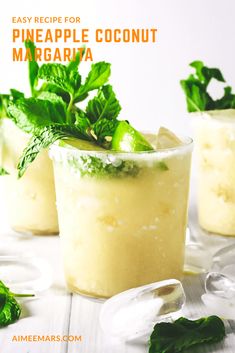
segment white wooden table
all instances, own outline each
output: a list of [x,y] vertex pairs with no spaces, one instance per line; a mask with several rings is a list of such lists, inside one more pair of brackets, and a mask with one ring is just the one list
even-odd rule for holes
[[[148,352],[147,344],[142,340],[134,341],[130,343],[121,343],[111,340],[102,333],[99,324],[99,314],[102,303],[88,299],[78,295],[73,295],[66,292],[61,261],[60,250],[59,237],[55,236],[21,236],[14,233],[3,228],[0,235],[1,243],[6,248],[17,249],[18,252],[26,253],[31,252],[47,260],[51,265],[54,270],[54,279],[53,284],[50,289],[40,294],[34,299],[27,300],[23,302],[23,311],[21,319],[16,323],[0,330],[0,352],[3,353],[143,353]],[[182,314],[189,318],[197,318],[208,315],[207,309],[200,300],[201,296],[204,291],[204,287],[203,276],[186,276],[183,283],[187,298],[187,302]],[[226,353],[235,353],[235,321],[230,321],[226,323],[227,336],[225,340],[222,344],[212,345],[207,348],[201,347],[187,352],[207,353],[211,352]],[[12,342],[13,336],[25,336],[27,335],[59,335],[61,336],[66,335],[81,336],[83,340],[75,342]],[[194,217],[191,211],[191,218]]]

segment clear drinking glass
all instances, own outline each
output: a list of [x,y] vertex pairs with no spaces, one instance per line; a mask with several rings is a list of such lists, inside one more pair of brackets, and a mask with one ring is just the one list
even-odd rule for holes
[[58,233],[58,223],[55,199],[55,191],[52,164],[47,151],[42,151],[37,158],[28,169],[22,178],[18,179],[17,174],[17,165],[20,157],[29,139],[29,135],[21,131],[11,120],[7,119],[2,119],[1,128],[3,137],[2,150],[2,164],[9,173],[9,175],[1,177],[2,179],[4,195],[4,202],[6,203],[8,220],[12,229],[20,232],[45,235]]
[[55,145],[51,149],[50,154],[54,162],[54,169],[59,223],[64,261],[65,275],[68,287],[72,291],[95,297],[106,298],[131,288],[170,278],[181,279],[183,271],[185,235],[187,214],[190,168],[192,145],[191,139],[185,139],[183,145],[179,147],[150,152],[122,153],[110,151],[89,151]]
[[227,109],[229,110],[210,111],[199,114],[192,114],[195,133],[195,147],[198,163],[198,173],[197,177],[198,183],[198,213],[199,223],[202,228],[210,232],[228,236],[235,236],[235,109]]

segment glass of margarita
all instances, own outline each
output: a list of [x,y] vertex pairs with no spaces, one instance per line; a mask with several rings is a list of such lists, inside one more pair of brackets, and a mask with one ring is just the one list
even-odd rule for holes
[[200,114],[192,114],[195,133],[195,147],[198,164],[198,211],[199,223],[201,227],[210,232],[228,236],[235,236],[235,109],[228,109],[226,110],[219,110],[204,112]]
[[9,174],[3,177],[2,180],[5,197],[4,199],[6,203],[8,219],[10,225],[15,231],[27,233],[45,235],[58,233],[58,224],[55,200],[55,192],[52,163],[48,156],[48,152],[44,150],[35,161],[31,164],[23,177],[18,179],[17,165],[20,157],[29,139],[29,135],[23,132],[9,119],[6,118],[1,121],[1,128],[3,137],[2,152],[2,164]]
[[[80,140],[76,149],[76,143],[65,142],[52,146],[50,154],[54,162],[54,170],[60,231],[64,259],[65,275],[68,287],[72,291],[94,297],[107,298],[130,288],[170,278],[181,279],[183,271],[185,235],[188,199],[190,167],[192,144],[190,139],[185,139],[179,146],[171,148],[161,148],[156,151],[144,152],[123,153],[104,150]],[[155,137],[148,134],[146,137],[153,142]]]

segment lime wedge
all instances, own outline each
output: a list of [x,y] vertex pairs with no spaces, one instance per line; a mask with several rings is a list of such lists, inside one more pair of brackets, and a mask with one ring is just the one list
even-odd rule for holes
[[105,149],[89,141],[78,139],[67,139],[65,140],[60,140],[59,145],[63,147],[72,148],[72,147],[76,148],[80,150],[95,151],[105,151]]
[[143,135],[136,130],[125,121],[121,121],[116,129],[112,139],[112,150],[118,151],[129,152],[145,151],[149,151],[153,150],[153,148],[149,142],[145,139]]
[[172,132],[166,128],[162,127],[160,127],[160,128],[157,135],[157,139],[156,148],[159,149],[172,148],[177,147],[183,144],[183,142]]

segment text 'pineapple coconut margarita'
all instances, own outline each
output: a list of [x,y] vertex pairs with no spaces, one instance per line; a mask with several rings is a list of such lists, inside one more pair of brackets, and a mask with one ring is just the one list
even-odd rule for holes
[[[109,297],[126,289],[169,278],[181,278],[183,269],[185,232],[187,219],[187,212],[190,166],[192,145],[190,139],[181,141],[167,130],[163,128],[158,140],[154,135],[145,135],[148,140],[157,144],[157,151],[124,153],[103,149],[89,143],[80,140],[66,141],[52,147],[50,153],[53,158],[60,232],[61,236],[66,280],[70,290],[91,296],[100,297]],[[122,143],[129,143],[128,139]]]
[[198,210],[199,222],[202,227],[208,231],[226,235],[235,236],[235,109],[228,109],[226,110],[218,110],[195,114],[193,121],[195,132],[195,142],[198,165]]
[[9,223],[14,230],[21,232],[36,234],[58,234],[58,224],[57,213],[55,203],[55,192],[52,163],[48,156],[48,152],[45,150],[41,152],[38,158],[28,169],[24,176],[19,179],[18,176],[17,166],[19,158],[29,139],[29,135],[20,130],[10,119],[6,118],[1,121],[1,127],[3,138],[2,164],[9,174],[2,177],[2,181],[4,188]]

